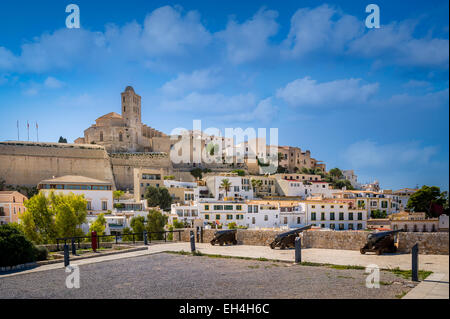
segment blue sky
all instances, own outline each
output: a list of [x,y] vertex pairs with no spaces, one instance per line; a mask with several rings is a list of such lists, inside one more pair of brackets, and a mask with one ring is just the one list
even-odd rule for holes
[[[448,1],[274,1],[193,1],[21,1],[0,2],[0,140],[17,140],[16,120],[20,122],[21,139],[26,141],[26,122],[39,122],[39,141],[56,141],[62,135],[72,142],[100,116],[112,111],[120,113],[120,93],[129,84],[142,96],[142,118],[144,123],[167,133],[178,127],[192,128],[192,120],[201,118],[203,127],[255,127],[278,127],[279,143],[311,150],[312,156],[325,162],[328,168],[354,169],[362,183],[378,179],[384,188],[414,187],[418,185],[436,185],[448,191],[449,169],[449,81],[449,32]],[[65,29],[65,6],[74,2],[80,7],[81,29]],[[381,8],[381,29],[365,29],[366,6],[374,2]],[[35,130],[30,130],[30,140],[36,140]]]

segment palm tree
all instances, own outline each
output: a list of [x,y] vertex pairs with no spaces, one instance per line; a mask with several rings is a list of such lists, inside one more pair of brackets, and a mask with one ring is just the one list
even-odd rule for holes
[[260,180],[252,179],[251,181],[253,189],[255,189],[262,186],[262,182],[263,184],[262,180]]
[[230,181],[227,179],[223,179],[220,185],[220,188],[225,190],[226,194],[226,198],[228,194],[228,192],[230,189],[232,185]]

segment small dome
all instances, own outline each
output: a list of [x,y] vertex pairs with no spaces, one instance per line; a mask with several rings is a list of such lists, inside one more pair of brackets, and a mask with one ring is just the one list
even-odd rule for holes
[[125,90],[127,93],[127,91],[131,91],[134,92],[134,90],[132,86],[127,86]]

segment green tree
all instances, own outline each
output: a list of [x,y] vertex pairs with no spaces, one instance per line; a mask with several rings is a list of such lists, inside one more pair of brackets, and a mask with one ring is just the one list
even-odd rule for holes
[[161,209],[166,210],[170,209],[170,207],[172,203],[172,198],[167,188],[163,187],[159,187],[149,186],[147,188],[144,196],[147,201],[149,207],[154,207],[159,206]]
[[130,225],[133,231],[136,235],[136,239],[140,241],[144,240],[143,239],[143,232],[145,229],[145,217],[143,216],[136,216],[132,218],[130,222]]
[[104,235],[106,224],[107,223],[103,213],[100,213],[95,220],[90,226],[89,231],[90,233],[94,231],[100,236]]
[[203,173],[202,169],[198,168],[195,168],[190,171],[190,172],[192,176],[198,180],[200,180],[202,177],[202,173]]
[[245,176],[245,171],[240,169],[235,169],[237,170],[233,170],[232,173],[237,173],[239,177],[240,176]]
[[436,217],[439,213],[436,208],[436,206],[440,206],[444,208],[448,197],[447,192],[440,192],[440,188],[435,186],[428,186],[424,185],[422,188],[410,196],[406,208],[413,211],[418,212],[425,212],[428,217]]
[[61,135],[58,141],[58,143],[67,143],[67,139],[62,137]]
[[39,193],[23,203],[27,210],[18,216],[21,221],[21,226],[26,237],[30,240],[37,244],[45,244],[54,242],[57,233],[54,216],[55,216],[55,212],[52,207],[50,199],[46,197],[44,193]]
[[354,188],[349,180],[332,180],[331,182],[331,186],[336,189],[341,189],[344,187],[346,187],[347,190],[354,190]]
[[334,168],[329,171],[329,175],[333,177],[334,178],[338,179],[342,179],[343,178],[343,174],[341,170],[338,168]]
[[72,237],[84,235],[81,226],[86,221],[87,211],[87,202],[84,197],[84,195],[76,195],[72,193],[66,195],[62,194],[56,194],[52,192],[49,195],[51,205],[55,212],[55,224],[58,237]]
[[227,198],[228,194],[228,190],[229,192],[232,185],[230,181],[228,180],[230,179],[223,179],[219,187],[220,188],[224,190],[225,190],[226,196]]
[[378,209],[371,212],[371,218],[377,219],[386,218],[387,218],[387,213]]
[[113,198],[117,200],[121,198],[124,194],[124,191],[120,190],[115,190],[117,191],[113,191]]
[[12,266],[29,262],[36,260],[35,251],[33,244],[30,241],[24,234],[18,225],[14,224],[5,224],[0,226],[0,267],[8,266]]
[[160,232],[164,231],[164,226],[167,224],[168,216],[162,214],[160,211],[152,209],[149,213],[147,217],[147,230],[148,232],[152,232],[151,237],[151,239],[160,240],[158,239],[163,239],[164,237],[163,233],[152,233],[155,232]]
[[175,220],[173,220],[173,227],[176,229],[181,228],[185,228],[185,223],[181,221]]
[[122,241],[132,241],[132,235],[129,235],[133,233],[132,232],[130,228],[128,227],[124,227],[122,233],[123,237],[122,235]]

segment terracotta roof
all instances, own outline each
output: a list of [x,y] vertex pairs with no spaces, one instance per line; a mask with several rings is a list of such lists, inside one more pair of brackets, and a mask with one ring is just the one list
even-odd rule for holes
[[66,175],[64,176],[58,177],[41,181],[39,184],[44,184],[48,183],[52,184],[56,183],[61,184],[96,184],[109,185],[112,183],[111,182],[95,179],[83,176],[70,175]]
[[110,112],[110,113],[104,115],[98,118],[97,120],[102,119],[108,119],[113,118],[122,119],[122,116],[119,114],[114,112]]

